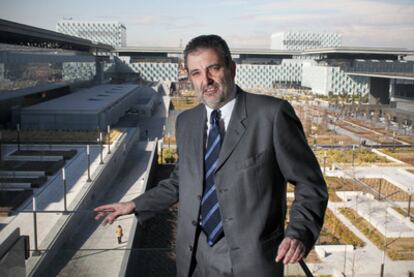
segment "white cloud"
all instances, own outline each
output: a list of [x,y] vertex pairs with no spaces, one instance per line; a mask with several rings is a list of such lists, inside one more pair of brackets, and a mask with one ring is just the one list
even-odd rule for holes
[[414,24],[414,5],[366,1],[357,1],[353,0],[343,1],[329,1],[321,0],[309,2],[310,1],[288,1],[277,3],[263,5],[258,7],[256,15],[253,14],[257,20],[269,22],[296,22],[295,25],[302,24],[314,24],[326,20],[325,24],[340,25],[346,24],[351,25],[357,24],[362,25],[367,25],[380,26],[384,25],[391,26]]
[[252,24],[256,24],[257,27],[269,31],[269,33],[294,30],[311,31],[331,31],[340,32],[343,36],[344,42],[355,45],[365,45],[375,46],[398,45],[402,47],[414,48],[414,5],[405,3],[371,1],[367,0],[360,1],[354,0],[339,0],[335,1],[319,0],[312,1],[299,0],[295,1],[286,1],[262,4],[251,10],[249,14],[241,15],[233,19],[243,21],[248,20]]

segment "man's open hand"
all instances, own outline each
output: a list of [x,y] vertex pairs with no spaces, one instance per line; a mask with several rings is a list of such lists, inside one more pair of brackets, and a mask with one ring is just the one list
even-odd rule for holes
[[293,263],[295,263],[299,261],[304,257],[305,253],[305,248],[304,244],[300,241],[294,238],[289,237],[285,237],[279,246],[277,256],[275,260],[278,262],[283,261],[284,264]]
[[125,202],[108,204],[100,206],[95,208],[94,211],[96,213],[95,220],[99,220],[100,219],[104,216],[106,216],[102,223],[105,226],[107,223],[112,224],[119,216],[126,215],[130,214],[134,212],[135,206],[134,202],[130,201],[129,202]]

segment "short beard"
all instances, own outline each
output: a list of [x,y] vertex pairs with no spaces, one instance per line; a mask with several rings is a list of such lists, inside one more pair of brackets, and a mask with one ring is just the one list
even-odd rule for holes
[[[204,88],[199,91],[198,94],[198,98],[200,102],[212,109],[218,109],[225,105],[228,102],[236,96],[232,94],[234,93],[233,92],[235,84],[233,82],[230,86],[230,84],[225,87],[222,87],[218,86],[217,89],[222,89],[222,92],[220,96],[217,100],[211,102],[207,102],[203,97],[204,93]],[[227,94],[223,91],[227,89]]]
[[204,101],[203,97],[201,100],[201,102],[210,108],[214,110],[214,109],[218,109],[222,107],[223,105],[224,107],[225,101],[224,97],[221,97],[221,98],[217,100],[219,101],[210,102]]

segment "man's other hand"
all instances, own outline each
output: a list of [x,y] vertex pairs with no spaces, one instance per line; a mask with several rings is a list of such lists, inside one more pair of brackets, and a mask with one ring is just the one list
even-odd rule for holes
[[130,214],[134,212],[135,206],[134,202],[130,201],[128,202],[124,202],[108,204],[96,207],[94,210],[95,214],[96,212],[95,219],[96,220],[98,220],[105,216],[106,216],[102,223],[105,226],[107,223],[112,224],[119,216],[126,215]]
[[277,256],[275,260],[278,262],[283,261],[284,264],[293,263],[295,263],[299,261],[304,257],[305,253],[305,249],[304,244],[300,241],[294,238],[289,237],[285,237],[279,246]]

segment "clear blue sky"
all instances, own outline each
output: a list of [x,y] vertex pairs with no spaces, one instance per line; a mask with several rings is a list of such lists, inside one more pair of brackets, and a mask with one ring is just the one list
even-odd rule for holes
[[414,50],[414,0],[383,1],[379,0],[298,0],[289,1],[243,0],[211,0],[199,1],[177,0],[173,1],[149,0],[99,0],[0,0],[0,18],[47,29],[55,30],[56,22],[61,19],[71,17],[75,20],[118,20],[127,26],[127,42],[129,46],[179,46],[181,40],[184,45],[190,38],[198,34],[215,33],[221,35],[228,41],[231,47],[251,47],[268,48],[270,44],[270,35],[275,32],[288,31],[335,31],[343,34],[343,44],[353,46],[403,47]]

